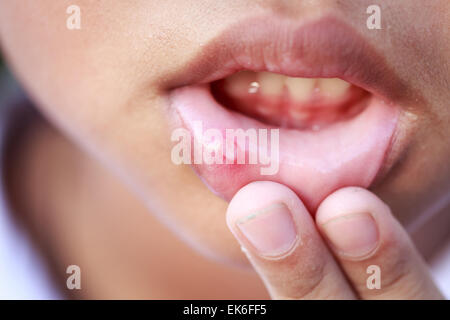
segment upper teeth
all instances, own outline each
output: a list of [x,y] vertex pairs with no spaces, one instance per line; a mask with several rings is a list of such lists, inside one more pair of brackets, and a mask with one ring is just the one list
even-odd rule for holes
[[245,94],[258,92],[263,95],[272,96],[281,96],[287,90],[292,100],[300,102],[307,102],[315,97],[319,96],[325,99],[330,98],[335,99],[344,95],[350,87],[350,83],[337,78],[308,78],[290,77],[275,73],[265,72],[254,73],[248,71],[244,71],[233,75],[226,79],[226,88],[229,93],[234,96],[240,96]]
[[260,84],[258,82],[254,81],[255,82],[251,82],[249,87],[248,92],[249,93],[254,94],[252,93],[257,93],[260,87]]
[[350,83],[347,82],[343,80],[336,78],[330,78],[328,79],[319,79],[318,83],[319,81],[318,87],[323,95],[324,95],[331,98],[335,98],[340,96],[344,94],[350,86]]
[[257,74],[257,79],[260,84],[262,94],[271,95],[279,95],[282,93],[284,85],[285,79],[286,77],[282,75],[274,73],[266,72],[262,72]]
[[285,83],[289,91],[290,95],[295,101],[299,101],[303,102],[309,100],[312,94],[315,84],[316,80],[309,78],[300,78],[286,77]]

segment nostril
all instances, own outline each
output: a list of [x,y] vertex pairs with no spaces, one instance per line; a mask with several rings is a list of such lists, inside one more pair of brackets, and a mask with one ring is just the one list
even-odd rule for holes
[[241,71],[221,80],[211,83],[211,91],[216,100],[227,108],[241,113],[271,125],[300,129],[317,129],[331,123],[357,115],[363,108],[370,95],[368,92],[341,79],[335,78],[296,78],[268,72],[261,72]]

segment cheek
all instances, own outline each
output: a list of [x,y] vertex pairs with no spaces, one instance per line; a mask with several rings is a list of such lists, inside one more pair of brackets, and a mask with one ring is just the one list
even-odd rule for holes
[[[105,78],[105,74],[97,63],[99,58],[106,61],[110,60],[109,53],[99,56],[92,53],[96,48],[91,39],[99,33],[94,30],[87,32],[81,30],[71,31],[66,28],[66,6],[64,2],[45,2],[32,2],[26,6],[11,6],[2,11],[1,33],[2,43],[9,61],[15,70],[22,83],[33,98],[46,113],[55,118],[74,117],[87,109],[85,106],[90,104],[95,97],[94,93],[107,92],[101,88],[106,88],[109,84],[100,82],[100,78]],[[108,94],[104,94],[104,98],[108,99]]]
[[[82,29],[70,31],[65,28],[66,19],[65,4],[61,2],[47,1],[46,5],[34,3],[24,8],[17,6],[6,7],[5,2],[1,4],[0,16],[2,44],[16,73],[27,90],[41,109],[56,125],[123,175],[137,188],[151,211],[162,217],[180,235],[199,250],[216,259],[224,259],[244,263],[243,255],[225,225],[225,205],[204,187],[190,168],[179,168],[170,161],[170,137],[164,124],[167,120],[161,111],[164,107],[164,99],[154,95],[150,79],[139,79],[137,57],[136,47],[129,43],[132,39],[124,36],[109,23],[108,15],[96,16],[88,12],[95,12],[94,8],[85,9],[82,18]],[[18,34],[18,27],[25,29]]]
[[[163,219],[179,235],[193,246],[214,259],[230,261],[237,264],[246,264],[246,259],[225,224],[226,203],[212,194],[200,181],[190,168],[175,166],[170,159],[171,143],[165,113],[165,99],[156,94],[157,89],[154,84],[165,70],[154,70],[155,66],[160,66],[170,55],[155,51],[150,55],[147,48],[151,43],[144,44],[136,41],[139,36],[141,22],[132,19],[135,15],[126,15],[127,11],[134,9],[118,3],[107,9],[99,7],[102,2],[80,1],[82,11],[81,30],[70,30],[66,29],[67,3],[63,1],[46,0],[31,3],[27,6],[13,5],[6,1],[0,3],[0,34],[2,45],[16,74],[35,102],[51,121],[80,144],[117,171],[135,187],[152,212]],[[128,16],[129,22],[123,19],[118,23],[117,17]]]
[[[118,113],[141,88],[144,79],[138,76],[143,74],[139,58],[146,45],[139,46],[134,42],[140,31],[139,26],[124,19],[119,23],[121,17],[134,18],[125,13],[133,8],[119,3],[106,6],[103,2],[79,1],[81,12],[81,30],[71,30],[67,28],[67,21],[72,16],[66,12],[69,5],[68,1],[43,0],[38,2],[31,2],[26,6],[1,3],[0,18],[0,35],[7,57],[24,86],[47,114],[59,122],[64,122],[64,118],[71,118],[71,123],[82,122],[91,119],[102,125],[102,121],[108,121]],[[147,88],[152,88],[151,83],[153,79],[145,72]]]

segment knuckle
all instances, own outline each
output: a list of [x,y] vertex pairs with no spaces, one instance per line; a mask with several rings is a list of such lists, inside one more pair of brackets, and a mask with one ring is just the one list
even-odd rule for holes
[[[372,257],[368,263],[379,266],[381,271],[381,286],[380,290],[370,290],[370,295],[374,297],[381,297],[385,295],[389,295],[393,292],[409,297],[414,296],[417,292],[417,287],[418,281],[413,280],[415,277],[414,266],[412,262],[412,254],[410,245],[405,241],[401,241],[397,238],[391,238],[383,243],[376,255]],[[361,282],[358,287],[367,292],[367,288],[364,288],[365,283]]]
[[[282,276],[282,272],[271,275],[271,281],[279,284],[276,295],[278,299],[293,299],[297,300],[304,299],[311,299],[320,292],[327,273],[323,265],[314,265],[314,263],[305,263],[300,270],[298,267],[295,272],[291,272],[290,276],[287,279]],[[283,277],[283,279],[279,278]]]

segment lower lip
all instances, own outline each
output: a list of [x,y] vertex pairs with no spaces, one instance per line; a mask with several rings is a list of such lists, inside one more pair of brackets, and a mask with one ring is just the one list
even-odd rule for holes
[[[397,124],[399,116],[398,108],[372,96],[364,110],[352,119],[332,124],[318,131],[287,129],[279,129],[279,160],[277,173],[273,175],[262,175],[260,168],[268,166],[259,164],[192,164],[193,169],[213,192],[229,201],[238,190],[250,182],[266,180],[282,183],[295,191],[313,214],[320,203],[327,195],[340,188],[347,186],[369,187],[382,167],[390,146]],[[225,108],[216,101],[211,94],[208,85],[182,87],[173,91],[170,97],[172,106],[179,116],[182,125],[198,143],[202,143],[201,133],[194,129],[194,123],[200,121],[203,125],[203,130],[216,129],[223,133],[227,129],[269,129],[274,128],[256,120]],[[259,145],[247,145],[245,152],[257,152]]]

